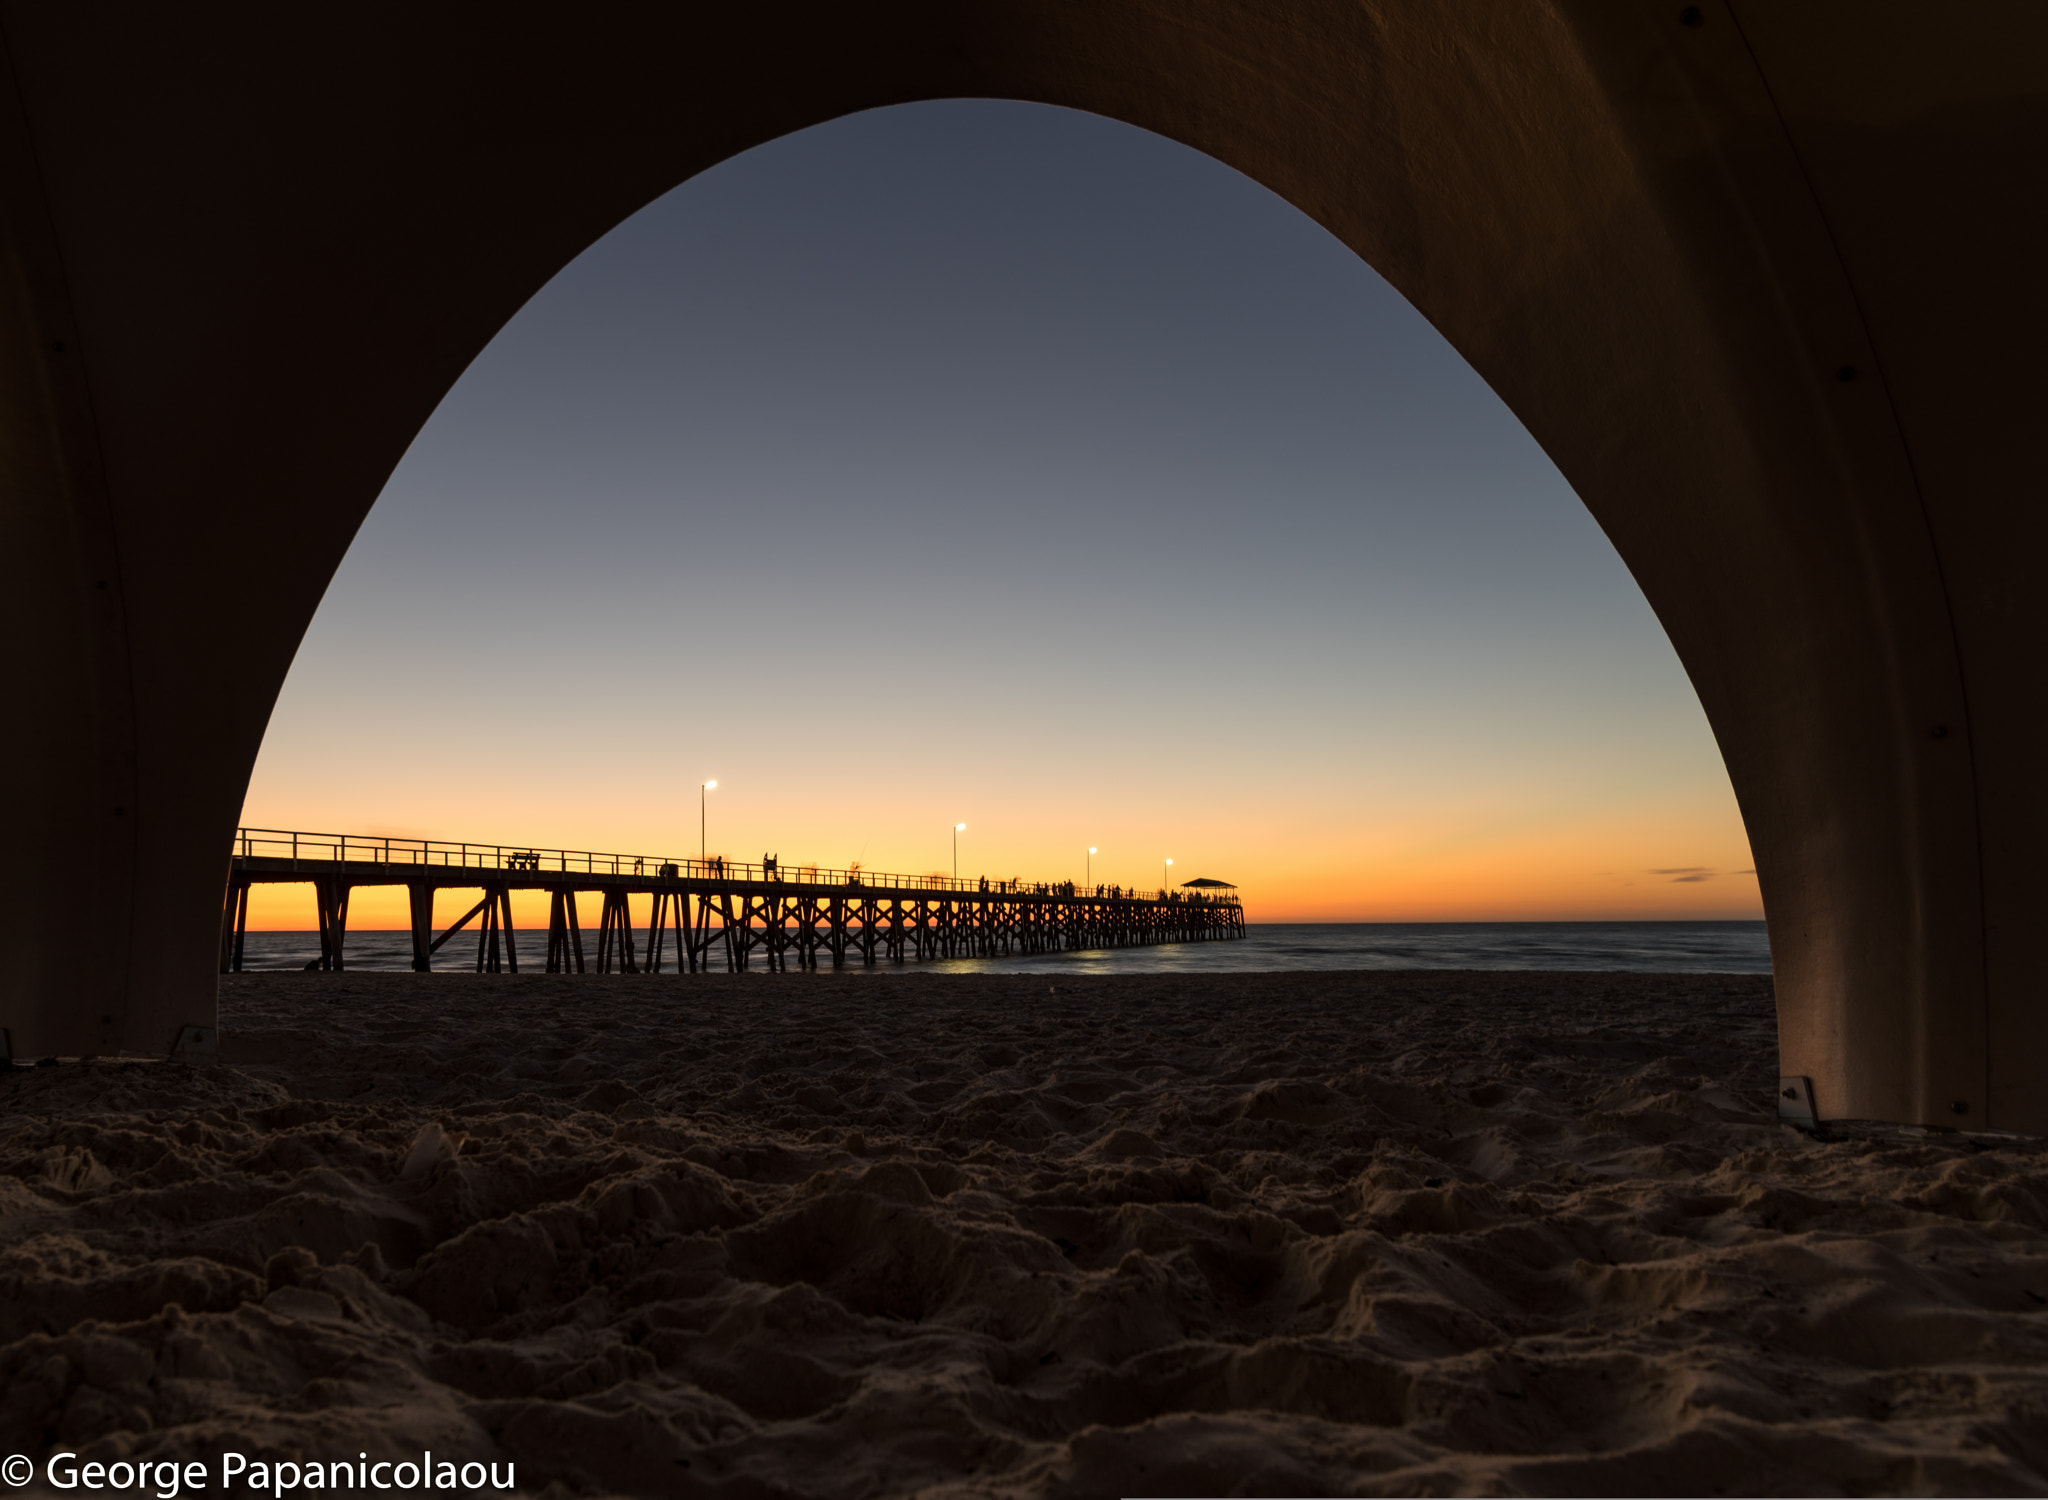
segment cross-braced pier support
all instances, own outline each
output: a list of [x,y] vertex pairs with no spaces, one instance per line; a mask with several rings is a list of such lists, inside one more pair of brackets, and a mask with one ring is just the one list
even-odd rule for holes
[[604,891],[597,957],[597,973],[613,972],[632,973],[638,972],[634,949],[634,939],[626,891],[608,889]]
[[549,939],[546,967],[547,973],[585,972],[585,961],[574,891],[563,887],[557,887],[550,890],[551,904]]
[[[519,972],[510,900],[512,890],[542,890],[551,898],[546,971],[586,973],[587,960],[577,913],[578,895],[598,895],[603,903],[594,957],[596,973],[660,973],[673,943],[677,971],[741,971],[996,957],[1245,937],[1244,909],[1234,896],[1079,887],[1070,883],[976,882],[815,869],[711,860],[684,861],[295,834],[260,837],[246,830],[238,839],[223,912],[219,962],[223,972],[243,968],[251,885],[261,883],[312,883],[322,946],[312,968],[343,969],[350,891],[363,884],[407,887],[414,970],[431,971],[435,953],[476,922],[478,973]],[[482,898],[437,937],[432,906],[439,890],[478,889]],[[637,894],[651,900],[644,963],[629,905]]]
[[[518,972],[518,967],[508,888],[500,885],[486,888],[482,909],[477,965],[478,973]],[[502,938],[503,947],[503,970],[501,966],[500,944]]]

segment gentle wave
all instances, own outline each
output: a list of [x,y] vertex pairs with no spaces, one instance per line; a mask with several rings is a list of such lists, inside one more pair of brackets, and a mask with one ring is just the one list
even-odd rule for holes
[[[1659,921],[1649,922],[1253,924],[1242,941],[1195,943],[904,965],[940,972],[1120,973],[1391,969],[1521,969],[1769,973],[1771,966],[1765,924],[1760,921]],[[299,970],[320,953],[317,932],[249,932],[244,967],[254,970]],[[347,935],[347,967],[365,972],[410,969],[410,935],[403,931],[357,931]],[[546,931],[525,928],[516,934],[522,970],[538,972],[545,966]],[[464,934],[435,956],[437,970],[475,969],[475,949]],[[663,969],[673,971],[675,949],[670,941]],[[645,931],[635,934],[636,951],[645,956]],[[586,951],[594,959],[594,934],[586,933]]]

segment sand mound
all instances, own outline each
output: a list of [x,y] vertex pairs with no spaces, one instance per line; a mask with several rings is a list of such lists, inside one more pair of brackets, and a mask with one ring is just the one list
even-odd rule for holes
[[1769,981],[1749,977],[1453,973],[1064,979],[906,974],[650,977],[241,975],[226,984],[223,1066],[90,1064],[15,1070],[0,1089],[0,1450],[104,1458],[439,1456],[516,1462],[521,1490],[652,1495],[1864,1492],[2048,1491],[2048,1147],[1905,1130],[1808,1137],[1776,1124]]

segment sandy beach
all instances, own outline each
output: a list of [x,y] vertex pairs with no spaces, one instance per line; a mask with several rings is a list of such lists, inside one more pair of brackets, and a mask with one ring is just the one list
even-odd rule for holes
[[419,1454],[514,1463],[523,1493],[747,1496],[1473,1493],[2037,1493],[2048,1491],[2048,1144],[1852,1126],[1809,1137],[1775,1121],[1771,983],[1759,976],[1443,972],[1072,978],[904,973],[685,977],[247,974],[223,980],[221,1065],[90,1063],[14,1069],[0,1090],[0,1450],[213,1462],[224,1449],[303,1462]]

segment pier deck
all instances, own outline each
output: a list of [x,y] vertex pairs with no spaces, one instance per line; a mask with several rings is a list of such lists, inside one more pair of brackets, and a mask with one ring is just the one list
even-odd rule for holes
[[[508,846],[238,829],[219,947],[221,972],[242,970],[250,888],[255,884],[309,883],[314,889],[323,969],[345,969],[349,892],[359,886],[406,886],[410,899],[414,970],[430,971],[436,953],[475,922],[477,972],[519,972],[510,901],[512,890],[545,890],[551,897],[545,971],[657,973],[671,960],[678,972],[745,971],[758,962],[769,969],[978,957],[1243,938],[1243,907],[1234,894],[906,875],[706,858],[649,857]],[[433,895],[443,889],[480,891],[481,899],[443,932],[433,932]],[[587,944],[574,899],[584,893],[602,896],[602,913],[594,944]],[[628,902],[636,894],[653,898],[646,945],[638,952]]]

